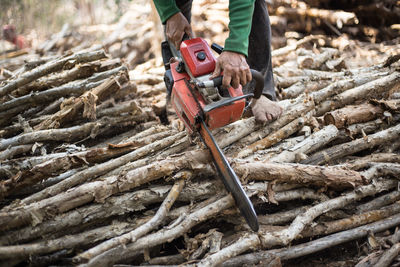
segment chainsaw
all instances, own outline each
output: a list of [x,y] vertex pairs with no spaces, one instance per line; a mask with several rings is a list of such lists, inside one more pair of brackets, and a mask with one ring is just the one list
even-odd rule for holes
[[[171,42],[166,41],[162,42],[162,53],[164,64],[166,70],[164,78],[170,100],[177,115],[181,120],[190,134],[197,132],[202,140],[211,152],[214,164],[226,188],[232,195],[238,208],[248,224],[253,231],[258,231],[259,227],[257,216],[252,204],[242,187],[240,181],[213,137],[211,130],[227,125],[241,118],[246,106],[246,99],[251,98],[258,99],[262,93],[264,80],[261,74],[255,70],[251,70],[252,78],[256,83],[254,93],[244,95],[241,86],[235,89],[231,87],[227,88],[222,87],[222,76],[213,79],[209,79],[215,68],[216,60],[210,48],[220,54],[224,49],[215,43],[210,47],[203,38],[184,38],[178,51]],[[174,57],[174,63],[170,59]]]

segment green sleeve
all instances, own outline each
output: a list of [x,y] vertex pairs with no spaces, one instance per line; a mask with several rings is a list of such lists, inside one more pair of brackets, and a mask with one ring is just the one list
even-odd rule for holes
[[228,26],[229,30],[229,37],[225,40],[224,50],[236,52],[243,54],[246,56],[248,55],[248,39],[251,29],[253,12],[254,10],[254,4],[255,0],[229,0],[229,15],[230,21]]
[[180,11],[175,2],[175,0],[153,0],[154,3],[161,20],[163,24],[173,15],[179,12],[181,12]]

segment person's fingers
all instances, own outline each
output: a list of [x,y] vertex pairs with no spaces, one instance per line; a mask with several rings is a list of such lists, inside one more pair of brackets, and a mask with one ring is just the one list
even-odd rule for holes
[[241,68],[239,75],[240,75],[240,84],[243,86],[247,84],[250,80],[247,79],[246,70],[246,68]]
[[232,81],[232,77],[230,73],[225,71],[223,75],[222,86],[225,88],[229,88]]
[[211,79],[215,78],[219,76],[220,76],[221,72],[221,68],[219,63],[217,60],[215,67],[215,68],[210,78]]
[[250,82],[252,79],[252,75],[249,67],[248,69],[247,67],[246,72],[246,78],[247,82]]
[[238,73],[233,73],[231,80],[231,84],[234,89],[237,89],[239,86],[241,80],[240,79],[240,75],[236,74]]
[[189,24],[186,28],[185,26],[185,33],[190,37],[188,38],[193,38],[194,36],[194,35],[190,26]]

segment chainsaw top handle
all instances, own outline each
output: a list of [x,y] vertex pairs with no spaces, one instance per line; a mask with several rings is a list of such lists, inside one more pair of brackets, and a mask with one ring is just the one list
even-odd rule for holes
[[[258,99],[261,97],[264,86],[264,78],[262,74],[258,71],[253,69],[250,69],[251,75],[252,73],[252,78],[255,82],[255,86],[253,98]],[[224,48],[221,46],[215,43],[214,42],[211,46],[212,49],[219,54],[221,54],[222,53]],[[221,76],[217,77],[212,80],[215,87],[222,85],[222,81],[223,77]]]
[[[252,75],[252,80],[256,81],[255,82],[255,90],[254,88],[253,98],[258,99],[261,97],[263,91],[264,85],[264,78],[262,74],[258,71],[253,69],[250,69],[250,71]],[[222,85],[223,76],[219,76],[209,81],[212,82],[214,87],[217,87]],[[200,82],[196,84],[198,85],[196,86],[202,87],[206,87],[208,86],[207,82]]]

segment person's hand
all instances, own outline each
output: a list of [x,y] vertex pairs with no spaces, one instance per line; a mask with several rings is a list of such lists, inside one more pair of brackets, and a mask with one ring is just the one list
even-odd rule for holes
[[252,111],[256,121],[261,122],[263,123],[272,121],[278,118],[279,118],[282,113],[283,110],[281,106],[276,102],[272,101],[262,94],[259,99],[253,99],[250,105],[251,105]]
[[177,50],[179,50],[183,37],[185,33],[191,38],[193,37],[193,33],[190,24],[181,12],[175,14],[168,19],[166,23],[166,35],[169,41],[173,43]]
[[223,79],[222,83],[223,87],[228,88],[231,84],[234,89],[238,88],[239,84],[244,85],[251,81],[252,77],[249,67],[247,63],[244,55],[239,53],[228,51],[223,51],[219,57],[217,58],[216,63],[215,69],[210,78],[211,79],[215,78],[221,75],[222,70],[223,72]]

